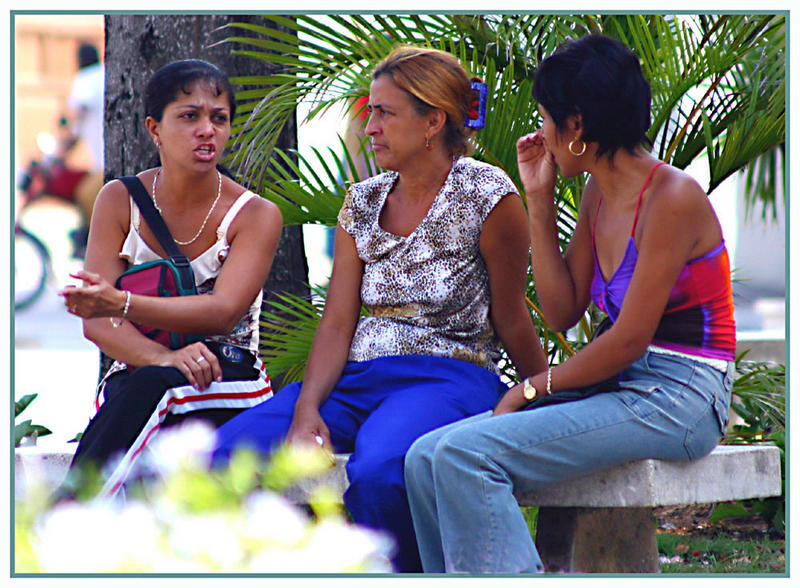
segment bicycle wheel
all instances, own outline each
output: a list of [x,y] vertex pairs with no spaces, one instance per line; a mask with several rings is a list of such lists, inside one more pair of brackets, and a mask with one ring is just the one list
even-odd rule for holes
[[15,227],[14,258],[14,276],[15,310],[20,310],[32,304],[45,291],[49,262],[49,254],[43,243],[34,235],[19,227]]

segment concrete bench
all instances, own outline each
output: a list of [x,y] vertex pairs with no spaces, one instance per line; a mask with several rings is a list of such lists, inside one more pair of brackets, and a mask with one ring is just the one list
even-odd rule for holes
[[37,482],[43,483],[48,487],[54,489],[58,487],[64,479],[78,443],[38,446],[24,446],[15,448],[15,473],[14,477],[15,499],[24,498],[26,488],[30,483]]
[[[548,570],[594,573],[656,573],[660,570],[653,509],[660,506],[703,504],[781,495],[780,451],[776,446],[763,444],[742,446],[719,446],[709,455],[699,460],[684,462],[651,459],[632,462],[567,482],[551,485],[534,492],[520,493],[516,497],[521,506],[539,506],[536,539],[537,548]],[[338,455],[336,466],[326,478],[307,481],[290,491],[289,497],[299,503],[304,502],[311,491],[321,483],[343,492],[346,486],[345,464],[348,456]]]
[[[516,495],[521,506],[539,506],[536,543],[547,569],[587,573],[658,573],[659,566],[653,509],[660,506],[702,504],[781,495],[780,450],[771,444],[741,446],[719,446],[708,456],[692,462],[681,462],[651,459],[631,462],[571,481],[552,485],[536,491]],[[32,447],[17,448],[15,463],[15,485],[18,497],[24,490],[25,479],[39,475],[54,487],[62,481],[75,446],[65,446],[62,451]],[[344,465],[349,456],[337,454],[336,465],[326,476],[303,482],[286,493],[288,498],[298,503],[306,503],[310,492],[320,485],[325,485],[342,494],[347,484]]]

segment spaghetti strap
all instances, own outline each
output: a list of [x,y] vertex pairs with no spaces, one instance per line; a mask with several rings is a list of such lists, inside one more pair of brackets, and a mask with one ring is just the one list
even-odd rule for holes
[[595,239],[596,226],[599,215],[599,211],[602,203],[602,194],[599,199],[596,211],[594,220],[592,226],[592,231],[591,233],[592,239],[593,244]]
[[634,237],[636,226],[637,225],[639,212],[643,194],[650,182],[656,170],[661,166],[667,164],[664,162],[660,162],[654,166],[649,173],[641,189],[638,199],[633,226],[631,232],[631,237]]
[[223,238],[226,234],[229,227],[240,210],[246,204],[253,198],[258,197],[259,196],[249,190],[245,190],[233,203],[223,217],[218,226],[216,231],[218,239]]
[[[661,166],[667,164],[664,162],[658,162],[650,171],[639,194],[633,226],[631,232],[631,237],[634,236],[636,226],[638,221],[638,217],[643,193],[648,186],[656,170]],[[595,240],[596,226],[598,220],[600,208],[602,204],[602,196],[601,194],[597,207],[594,220],[592,226],[591,237],[592,235],[592,243]]]

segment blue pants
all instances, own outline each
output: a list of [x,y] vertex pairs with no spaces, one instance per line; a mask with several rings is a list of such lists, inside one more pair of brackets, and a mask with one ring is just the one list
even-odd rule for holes
[[569,403],[551,405],[493,417],[488,412],[442,428],[417,439],[406,456],[405,469],[408,497],[425,572],[511,573],[541,572],[544,568],[513,492],[528,491],[556,482],[568,480],[632,460],[648,458],[687,460],[702,457],[714,448],[724,431],[730,399],[732,362],[727,373],[693,360],[649,351],[622,373],[617,389]]
[[[409,572],[422,571],[406,495],[403,469],[405,453],[416,438],[436,428],[492,408],[506,388],[497,376],[484,368],[459,360],[426,356],[394,356],[347,364],[336,387],[320,409],[320,414],[330,431],[332,444],[337,453],[353,453],[346,467],[349,485],[344,497],[345,505],[356,523],[387,531],[396,539],[398,548],[394,563],[398,571]],[[301,384],[294,383],[281,390],[271,399],[234,417],[218,430],[214,462],[227,459],[236,447],[247,446],[266,454],[284,439],[289,429]]]

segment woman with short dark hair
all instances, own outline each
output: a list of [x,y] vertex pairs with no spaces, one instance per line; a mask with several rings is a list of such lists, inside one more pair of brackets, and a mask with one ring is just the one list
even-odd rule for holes
[[[650,92],[635,56],[621,42],[594,34],[566,44],[539,66],[533,91],[542,117],[542,129],[517,141],[518,163],[528,205],[534,279],[545,318],[555,330],[568,329],[582,317],[590,301],[607,314],[612,326],[566,361],[524,380],[505,394],[490,417],[481,415],[432,432],[416,441],[407,454],[405,472],[410,504],[425,571],[487,573],[541,572],[545,570],[514,495],[633,460],[651,458],[686,460],[700,458],[711,451],[724,433],[729,406],[735,344],[735,332],[729,262],[720,226],[704,191],[686,174],[655,159],[644,146],[649,123]],[[573,236],[563,255],[559,249],[553,199],[558,171],[564,178],[589,173]]]

